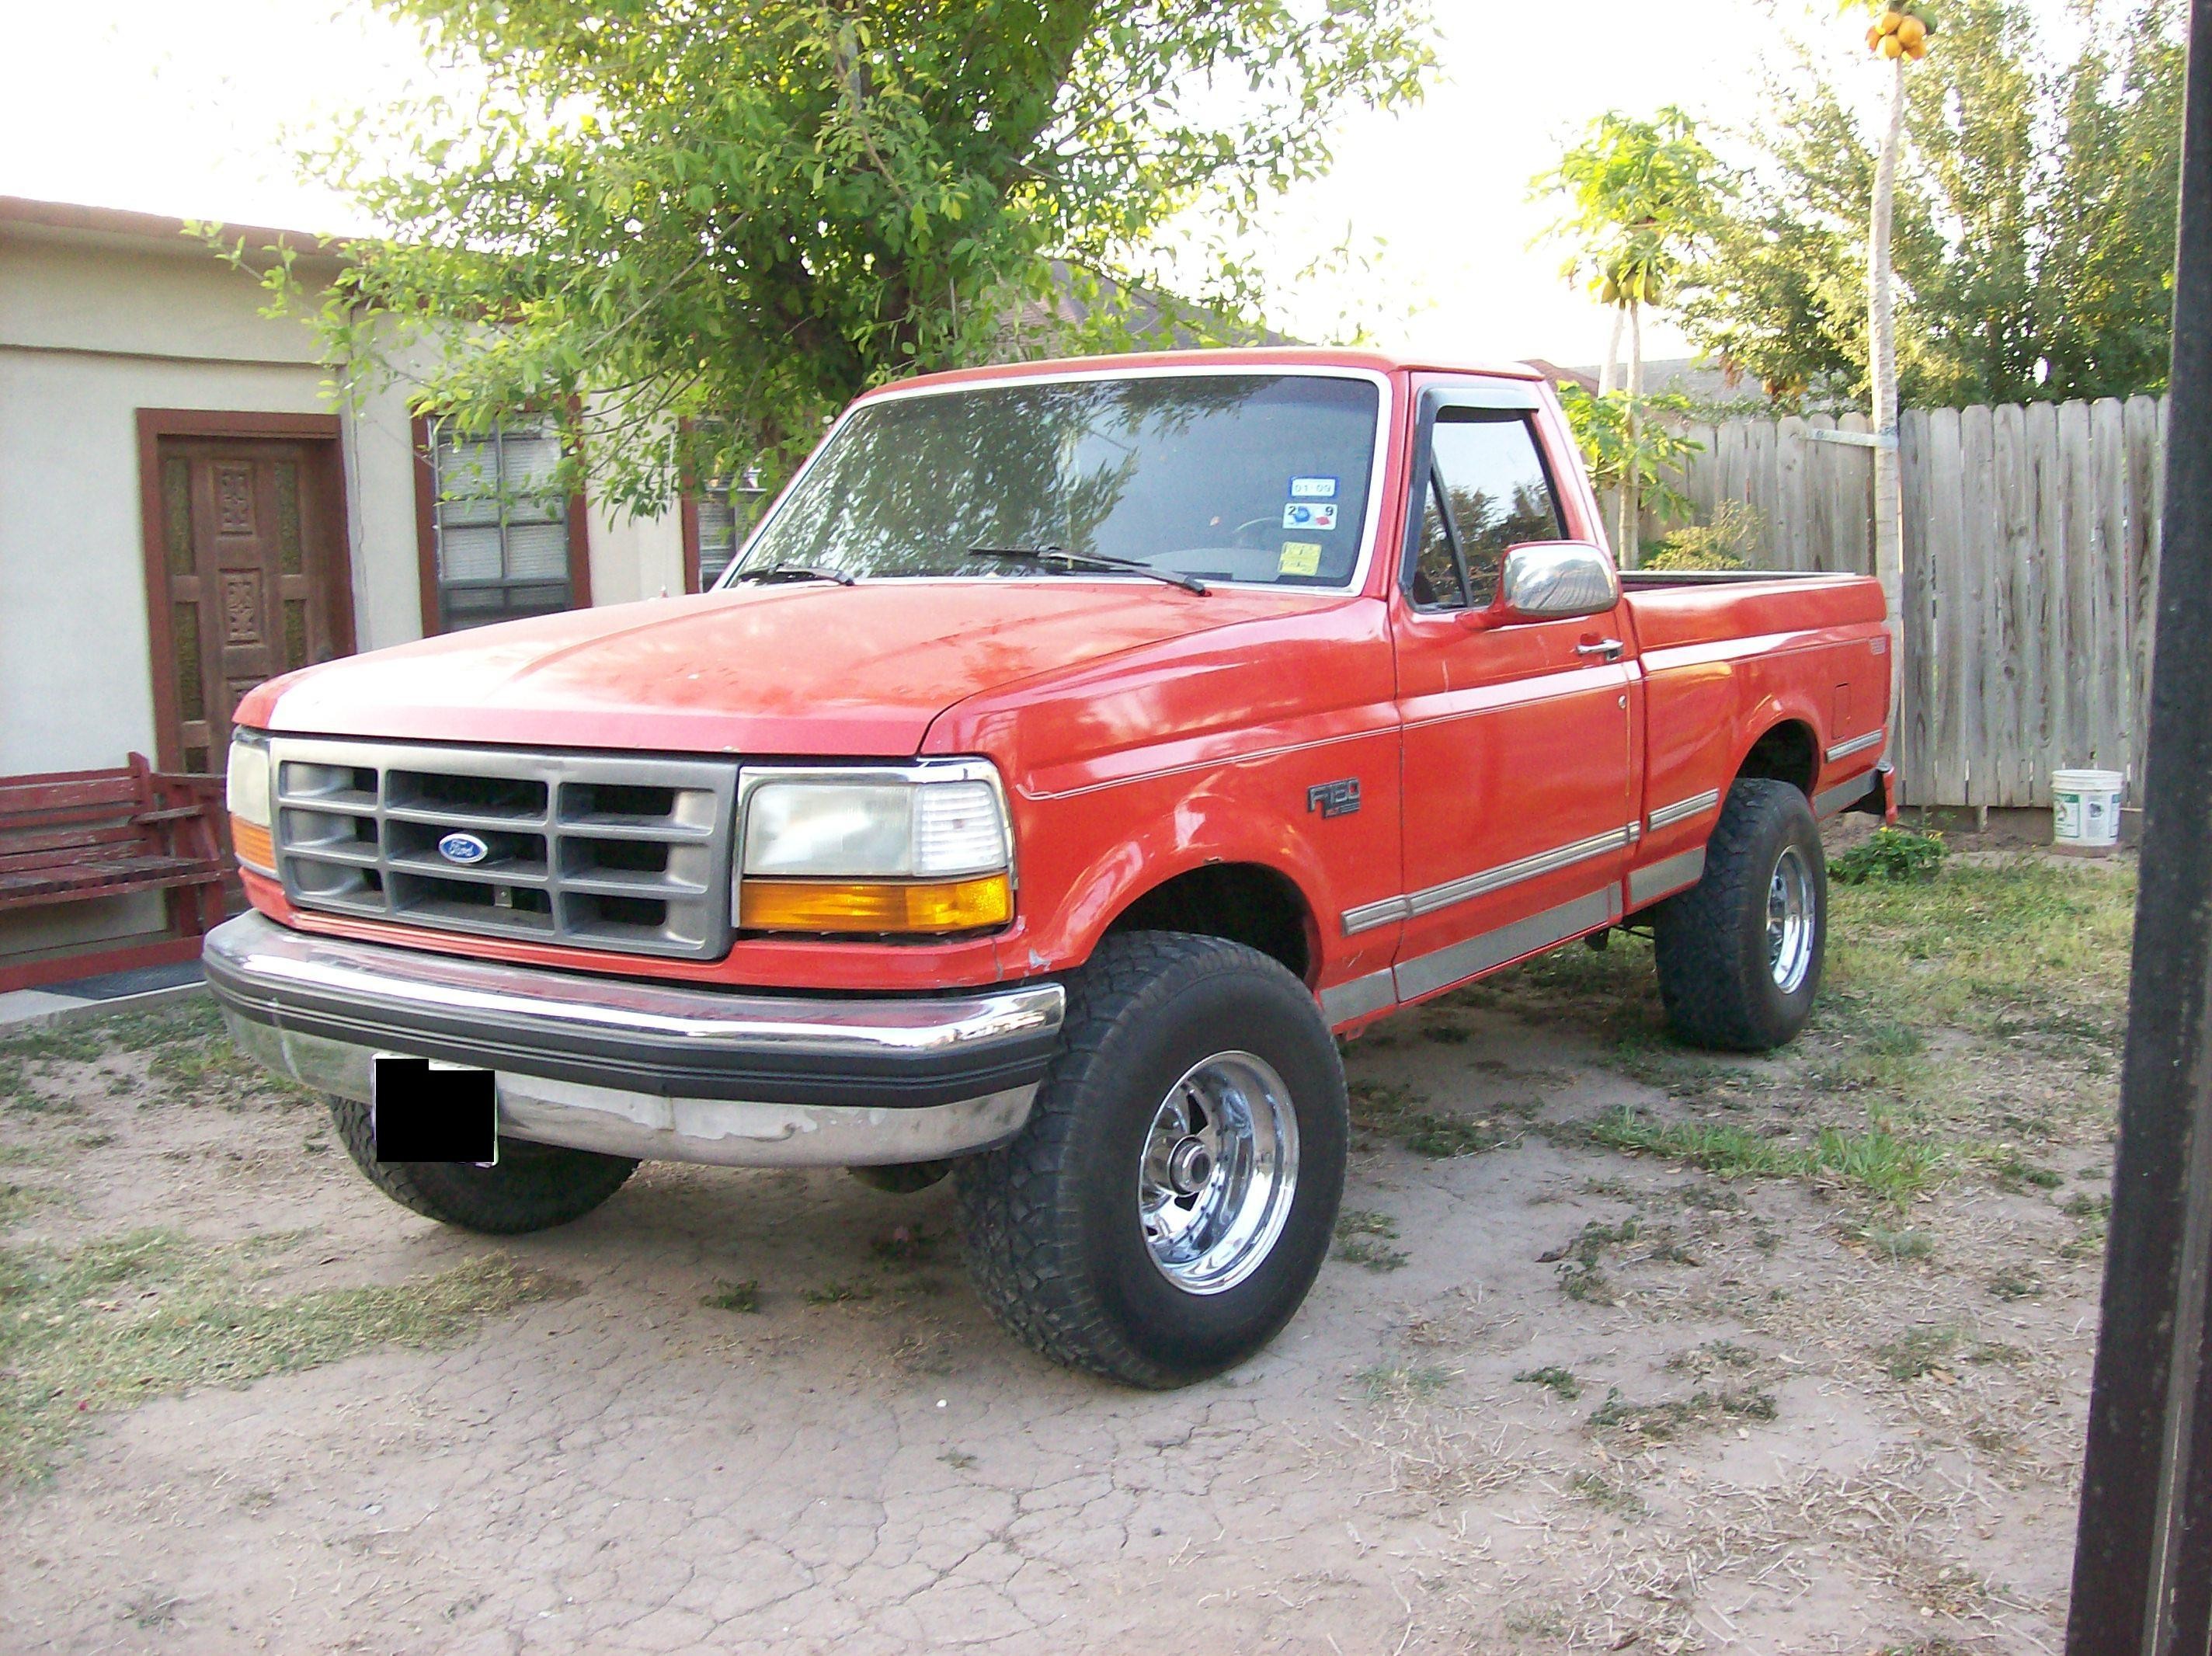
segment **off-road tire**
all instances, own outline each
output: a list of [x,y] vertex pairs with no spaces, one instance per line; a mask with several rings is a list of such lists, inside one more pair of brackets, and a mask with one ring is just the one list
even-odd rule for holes
[[[1732,785],[1708,846],[1703,876],[1696,886],[1662,904],[1655,912],[1656,959],[1660,990],[1670,1026],[1678,1037],[1692,1046],[1761,1053],[1787,1043],[1804,1027],[1820,986],[1826,928],[1828,882],[1818,825],[1804,794],[1789,782],[1764,779],[1740,779]],[[1777,982],[1769,961],[1768,905],[1770,886],[1783,854],[1793,846],[1812,874],[1814,928],[1809,965],[1794,991],[1785,991]]]
[[[1070,979],[1062,1044],[1022,1132],[1006,1146],[963,1161],[955,1174],[970,1278],[996,1318],[1018,1339],[1052,1361],[1128,1385],[1164,1389],[1195,1382],[1235,1365],[1265,1346],[1298,1309],[1327,1256],[1342,1190],[1348,1129],[1345,1081],[1334,1040],[1309,989],[1275,961],[1251,948],[1215,938],[1169,932],[1131,932],[1111,935]],[[1223,1291],[1200,1294],[1173,1283],[1152,1259],[1138,1215],[1138,1177],[1144,1144],[1162,1100],[1194,1064],[1232,1050],[1261,1056],[1285,1082],[1298,1135],[1297,1176],[1283,1229],[1249,1275]]]
[[333,1096],[327,1100],[338,1134],[352,1160],[371,1183],[399,1204],[440,1222],[480,1233],[505,1235],[531,1233],[571,1222],[599,1208],[626,1182],[638,1164],[633,1160],[509,1138],[501,1140],[497,1165],[488,1168],[457,1163],[379,1162],[375,1157],[368,1105]]
[[935,1186],[951,1175],[956,1165],[952,1159],[911,1163],[854,1166],[846,1169],[855,1180],[876,1190],[892,1195],[913,1195]]

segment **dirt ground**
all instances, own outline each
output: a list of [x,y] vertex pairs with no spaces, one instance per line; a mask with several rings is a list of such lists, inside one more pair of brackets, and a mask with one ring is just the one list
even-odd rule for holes
[[1243,1369],[1181,1393],[1141,1395],[1056,1371],[1003,1338],[965,1290],[945,1190],[895,1198],[842,1177],[647,1166],[600,1212],[564,1230],[494,1245],[399,1210],[355,1174],[313,1101],[252,1081],[199,1013],[171,1014],[121,1032],[0,1044],[4,1428],[19,1440],[0,1497],[0,1651],[531,1652],[1279,1651],[2028,1652],[2059,1647],[2110,1154],[2119,969],[2068,964],[2124,936],[2129,869],[1954,861],[1929,897],[1838,895],[1832,989],[1815,1030],[1780,1059],[1717,1062],[1664,1042],[1643,943],[1571,951],[1383,1026],[1346,1054],[1361,1125],[1337,1257],[1280,1342]]

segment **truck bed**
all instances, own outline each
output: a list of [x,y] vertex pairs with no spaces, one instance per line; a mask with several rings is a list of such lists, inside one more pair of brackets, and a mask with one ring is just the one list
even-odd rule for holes
[[1621,577],[1641,648],[1646,653],[1753,638],[1770,640],[1777,634],[1799,635],[1882,623],[1884,612],[1880,584],[1871,577],[1851,575],[1766,571],[1668,572],[1626,571]]

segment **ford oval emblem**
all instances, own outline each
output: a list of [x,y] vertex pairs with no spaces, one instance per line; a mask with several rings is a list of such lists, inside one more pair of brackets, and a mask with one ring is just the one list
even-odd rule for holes
[[468,832],[453,832],[443,837],[438,843],[437,849],[441,855],[451,862],[465,866],[481,862],[489,855],[490,848],[483,838]]

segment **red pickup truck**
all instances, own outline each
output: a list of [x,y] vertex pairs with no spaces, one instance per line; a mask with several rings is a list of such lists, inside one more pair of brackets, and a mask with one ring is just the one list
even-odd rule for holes
[[[464,1227],[513,1233],[572,1221],[611,1196],[641,1159],[851,1167],[893,1189],[954,1177],[973,1280],[1006,1327],[1048,1357],[1136,1385],[1181,1385],[1249,1356],[1295,1313],[1326,1255],[1344,1178],[1348,1125],[1336,1037],[1545,949],[1627,923],[1650,927],[1668,1015],[1690,1043],[1756,1051],[1796,1034],[1819,986],[1826,910],[1820,819],[1846,809],[1894,813],[1884,749],[1891,667],[1879,586],[1853,576],[1620,575],[1557,402],[1534,372],[1450,368],[1362,352],[1293,350],[1137,356],[940,374],[864,395],[835,423],[714,592],[459,632],[307,670],[252,692],[229,753],[229,807],[252,910],[210,935],[206,971],[242,1048],[326,1094],[365,1174],[409,1208]],[[489,1155],[398,1160],[423,1096],[484,1111]],[[377,1149],[388,1065],[392,1157]]]

